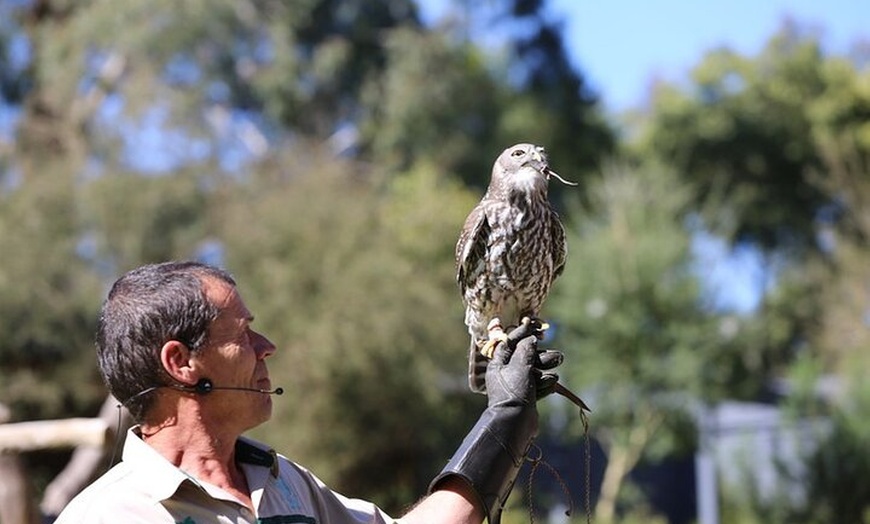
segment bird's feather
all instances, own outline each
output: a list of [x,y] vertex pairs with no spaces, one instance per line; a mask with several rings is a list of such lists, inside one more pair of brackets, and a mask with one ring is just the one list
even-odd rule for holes
[[504,330],[519,324],[523,316],[537,317],[554,279],[563,271],[566,257],[565,232],[559,218],[547,199],[547,185],[551,174],[543,148],[530,144],[519,144],[505,150],[494,163],[489,187],[481,201],[467,217],[456,246],[456,276],[466,309],[465,320],[471,339],[469,354],[469,386],[474,391],[485,392],[486,359],[478,350],[489,341],[489,322],[498,317]]
[[483,260],[486,254],[486,242],[491,230],[483,207],[478,204],[472,211],[467,218],[460,237],[456,247],[456,280],[460,287],[460,292],[464,295],[471,277],[482,269]]

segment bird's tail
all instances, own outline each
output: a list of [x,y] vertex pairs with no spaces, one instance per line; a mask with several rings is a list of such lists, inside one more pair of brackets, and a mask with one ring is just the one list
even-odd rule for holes
[[470,343],[469,354],[469,363],[468,378],[471,391],[482,394],[486,394],[486,381],[485,383],[487,365],[489,360],[482,354],[472,338]]

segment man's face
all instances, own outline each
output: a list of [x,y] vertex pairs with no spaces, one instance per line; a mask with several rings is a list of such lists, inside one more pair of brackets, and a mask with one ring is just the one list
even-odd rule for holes
[[[236,288],[220,280],[206,279],[204,283],[207,297],[222,311],[209,328],[208,343],[196,357],[202,366],[202,377],[210,378],[215,387],[236,387],[258,389],[272,389],[265,358],[274,353],[275,347],[268,339],[251,328],[254,317],[245,305]],[[228,423],[239,424],[245,431],[269,419],[271,415],[272,404],[271,395],[256,392],[216,389],[204,398],[217,418]]]

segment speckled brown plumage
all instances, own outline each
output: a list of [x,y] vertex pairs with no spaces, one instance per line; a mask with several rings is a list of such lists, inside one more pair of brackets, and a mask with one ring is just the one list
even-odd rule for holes
[[482,200],[467,217],[456,247],[457,279],[466,309],[465,319],[471,338],[469,353],[469,386],[473,391],[484,392],[486,360],[479,351],[489,339],[488,325],[493,318],[499,318],[504,329],[518,325],[523,317],[537,318],[554,280],[561,274],[566,259],[566,246],[563,226],[548,200],[548,181],[551,176],[558,176],[551,171],[543,148],[532,144],[518,144],[505,150],[495,161],[489,186]]

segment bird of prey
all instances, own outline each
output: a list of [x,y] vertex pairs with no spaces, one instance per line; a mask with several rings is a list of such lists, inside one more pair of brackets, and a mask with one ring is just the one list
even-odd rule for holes
[[[505,338],[505,331],[527,319],[536,319],[555,279],[562,273],[567,254],[564,227],[548,199],[548,183],[551,177],[569,185],[577,185],[563,179],[550,168],[544,148],[533,144],[521,143],[508,148],[500,154],[493,166],[490,184],[483,198],[466,219],[456,246],[456,275],[465,307],[465,320],[471,339],[469,351],[469,385],[472,391],[483,393],[486,389],[485,378],[486,364],[497,344]],[[575,395],[571,394],[573,402],[587,409]],[[556,392],[571,393],[557,383]]]

